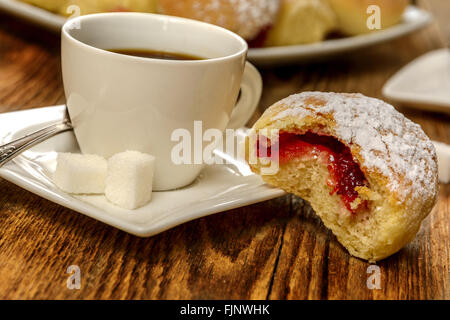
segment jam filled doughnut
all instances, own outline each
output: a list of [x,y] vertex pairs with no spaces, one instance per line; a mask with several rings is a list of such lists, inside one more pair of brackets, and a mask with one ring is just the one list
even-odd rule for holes
[[[252,154],[258,161],[248,162],[254,172],[261,174],[263,166],[262,157],[278,163],[279,169],[271,175],[262,175],[265,182],[295,194],[307,200],[326,226],[334,233],[339,241],[353,255],[372,262],[386,257],[396,252],[412,240],[419,229],[421,222],[429,213],[435,204],[438,188],[436,153],[432,143],[419,126],[406,118],[387,103],[358,94],[306,92],[285,98],[267,109],[252,129],[258,139],[248,139],[247,147],[249,160]],[[274,129],[279,133],[273,137],[267,133]]]
[[247,40],[252,40],[261,36],[274,22],[278,12],[279,6],[279,0],[158,0],[158,12],[164,14],[194,19],[214,24],[228,29],[238,34]]

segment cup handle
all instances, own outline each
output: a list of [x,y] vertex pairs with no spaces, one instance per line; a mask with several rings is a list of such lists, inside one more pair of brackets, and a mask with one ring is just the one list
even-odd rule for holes
[[246,62],[245,68],[241,84],[241,93],[240,98],[235,107],[232,113],[231,118],[226,128],[237,129],[244,126],[249,120],[257,107],[261,97],[262,91],[262,78],[259,72],[253,65],[248,62]]

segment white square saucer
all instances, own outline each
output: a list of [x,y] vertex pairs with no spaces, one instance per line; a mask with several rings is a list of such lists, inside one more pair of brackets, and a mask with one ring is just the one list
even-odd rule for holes
[[[33,147],[0,168],[0,176],[21,187],[42,197],[132,234],[144,237],[151,236],[188,221],[204,216],[270,199],[284,195],[284,191],[267,186],[260,177],[252,173],[246,163],[234,159],[227,155],[223,155],[230,163],[225,165],[214,165],[206,166],[195,182],[188,186],[177,190],[153,193],[151,202],[147,205],[136,210],[128,210],[119,208],[109,203],[103,195],[71,195],[64,192],[54,185],[51,178],[56,166],[56,158],[57,152],[80,152],[73,132],[65,132]],[[62,119],[64,114],[64,105],[0,114],[0,143],[3,144],[33,131]]]
[[394,102],[405,104],[409,106],[430,111],[437,111],[450,113],[450,49],[445,48],[429,52],[414,60],[404,67],[386,82],[383,88],[383,95]]

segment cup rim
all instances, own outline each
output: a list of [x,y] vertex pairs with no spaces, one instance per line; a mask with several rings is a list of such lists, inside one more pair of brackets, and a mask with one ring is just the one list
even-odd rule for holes
[[[164,64],[201,64],[219,62],[233,59],[242,55],[246,55],[248,50],[248,45],[246,41],[236,33],[222,27],[196,20],[185,18],[152,13],[128,12],[108,12],[106,13],[100,13],[84,15],[69,19],[65,22],[61,29],[62,36],[76,44],[81,46],[86,49],[97,51],[101,53],[133,60],[136,61],[147,61],[156,62]],[[168,21],[173,21],[200,25],[217,30],[231,36],[242,44],[242,49],[232,54],[219,57],[196,60],[171,60],[152,58],[134,56],[117,53],[96,47],[85,43],[75,38],[69,31],[69,27],[84,20],[93,20],[106,17],[111,18],[115,16],[143,17],[146,16],[149,18]]]

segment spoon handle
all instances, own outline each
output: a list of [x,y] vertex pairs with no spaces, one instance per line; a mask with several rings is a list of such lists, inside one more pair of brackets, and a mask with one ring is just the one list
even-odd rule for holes
[[73,129],[70,121],[65,120],[63,121],[46,127],[5,144],[0,146],[0,167],[7,162],[12,159],[25,150],[40,142],[41,142],[59,133]]

